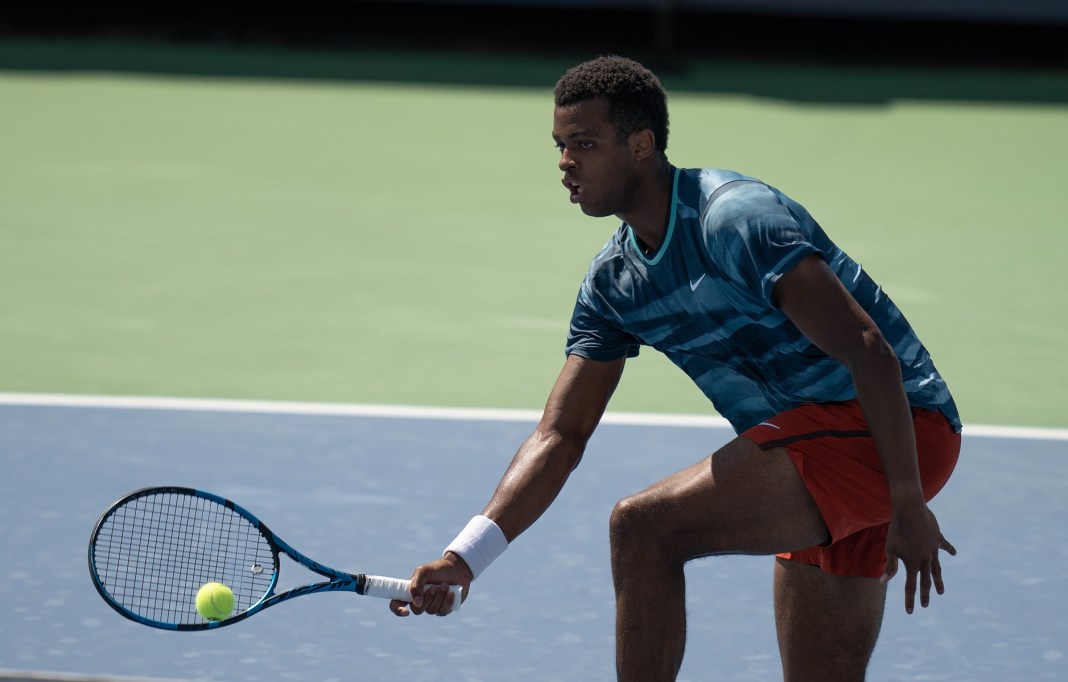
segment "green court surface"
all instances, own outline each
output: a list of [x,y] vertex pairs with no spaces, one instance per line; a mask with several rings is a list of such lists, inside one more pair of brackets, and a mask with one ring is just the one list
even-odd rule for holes
[[[551,139],[551,88],[563,68],[590,55],[544,60],[429,54],[232,52],[158,47],[0,43],[0,391],[148,395],[531,408],[540,407],[557,373],[575,293],[589,260],[616,227],[615,219],[592,220],[567,202]],[[735,64],[693,64],[689,70],[665,72],[672,114],[669,156],[676,165],[727,167],[760,177],[801,201],[907,312],[957,396],[965,423],[1068,427],[1068,295],[1063,284],[1068,134],[1068,73],[809,68]],[[611,410],[695,413],[711,409],[683,375],[650,350],[631,363]]]

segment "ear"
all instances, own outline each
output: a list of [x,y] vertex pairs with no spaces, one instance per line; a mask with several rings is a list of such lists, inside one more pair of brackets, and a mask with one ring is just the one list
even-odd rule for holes
[[642,161],[657,153],[655,142],[655,135],[651,129],[645,128],[632,134],[629,141],[633,158],[637,161]]

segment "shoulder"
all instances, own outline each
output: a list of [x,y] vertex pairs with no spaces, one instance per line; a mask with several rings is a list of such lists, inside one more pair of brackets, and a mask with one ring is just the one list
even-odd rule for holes
[[798,218],[792,209],[795,203],[779,191],[759,179],[733,171],[718,169],[687,169],[680,171],[678,198],[679,217],[700,223],[700,228],[707,238],[746,235],[752,228],[768,224],[780,224],[784,221],[793,222]]
[[720,199],[725,194],[736,187],[745,184],[764,184],[759,180],[731,170],[703,168],[705,169],[679,169],[678,190],[678,201],[700,212],[711,202]]
[[722,248],[724,242],[743,242],[734,245],[734,249],[747,248],[744,244],[765,230],[794,232],[798,225],[798,215],[785,195],[759,179],[736,172],[717,169],[697,169],[681,171],[679,191],[679,217],[691,224],[693,233],[701,235],[707,247],[714,251],[717,244]]

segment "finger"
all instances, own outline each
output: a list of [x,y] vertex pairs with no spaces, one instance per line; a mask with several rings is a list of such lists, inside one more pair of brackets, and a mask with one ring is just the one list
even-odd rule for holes
[[391,600],[389,604],[390,610],[396,615],[400,617],[407,617],[410,613],[408,607],[408,603],[397,600]]
[[432,585],[427,585],[422,595],[424,612],[434,615],[440,615],[440,613],[444,599],[444,595],[441,590],[439,585],[434,584]]
[[912,614],[914,610],[916,588],[917,590],[916,572],[906,566],[905,601],[905,609],[907,614]]
[[413,603],[400,602],[407,610],[411,615],[422,615],[426,610],[424,604],[417,606],[413,599]]
[[441,617],[449,615],[453,610],[454,596],[449,586],[444,584],[439,587],[442,594],[441,606],[438,611],[437,615]]
[[920,604],[923,609],[929,607],[931,584],[932,586],[931,566],[921,568],[919,572],[920,578]]
[[434,587],[438,595],[435,600],[436,610],[435,614],[439,616],[446,616],[450,614],[458,604],[454,604],[455,597],[452,588],[448,583],[443,583]]
[[932,562],[931,571],[936,591],[940,595],[944,594],[945,590],[940,563],[936,555]]
[[[425,580],[419,571],[416,571],[410,580],[409,589],[413,597],[412,606],[421,609],[424,607],[424,589]],[[421,614],[421,610],[416,612]]]

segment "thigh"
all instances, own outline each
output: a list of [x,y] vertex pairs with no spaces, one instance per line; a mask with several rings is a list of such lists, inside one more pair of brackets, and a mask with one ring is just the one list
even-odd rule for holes
[[642,520],[682,560],[716,554],[774,554],[825,542],[829,535],[818,508],[786,450],[782,448],[761,449],[750,440],[738,437],[708,458],[661,481],[620,503],[623,513]]
[[[742,434],[763,448],[786,448],[820,509],[835,542],[865,529],[887,523],[891,517],[891,503],[881,458],[859,404],[855,400],[838,403],[808,404],[779,414]],[[929,501],[947,481],[956,463],[960,447],[960,437],[940,413],[913,408],[913,422],[918,454],[918,461],[925,498]]]
[[[742,434],[764,448],[785,447],[820,509],[831,536],[831,543],[782,554],[786,558],[819,566],[828,573],[870,577],[880,577],[886,565],[885,543],[887,524],[891,517],[891,504],[881,459],[859,405],[855,400],[839,403],[807,404],[780,414]],[[940,413],[913,408],[914,424],[921,477],[926,500],[932,498],[946,482],[956,463],[960,447],[960,437]]]
[[785,679],[791,682],[829,682],[862,680],[881,628],[885,604],[886,586],[877,579],[825,573],[816,567],[778,558],[774,584],[776,627]]

